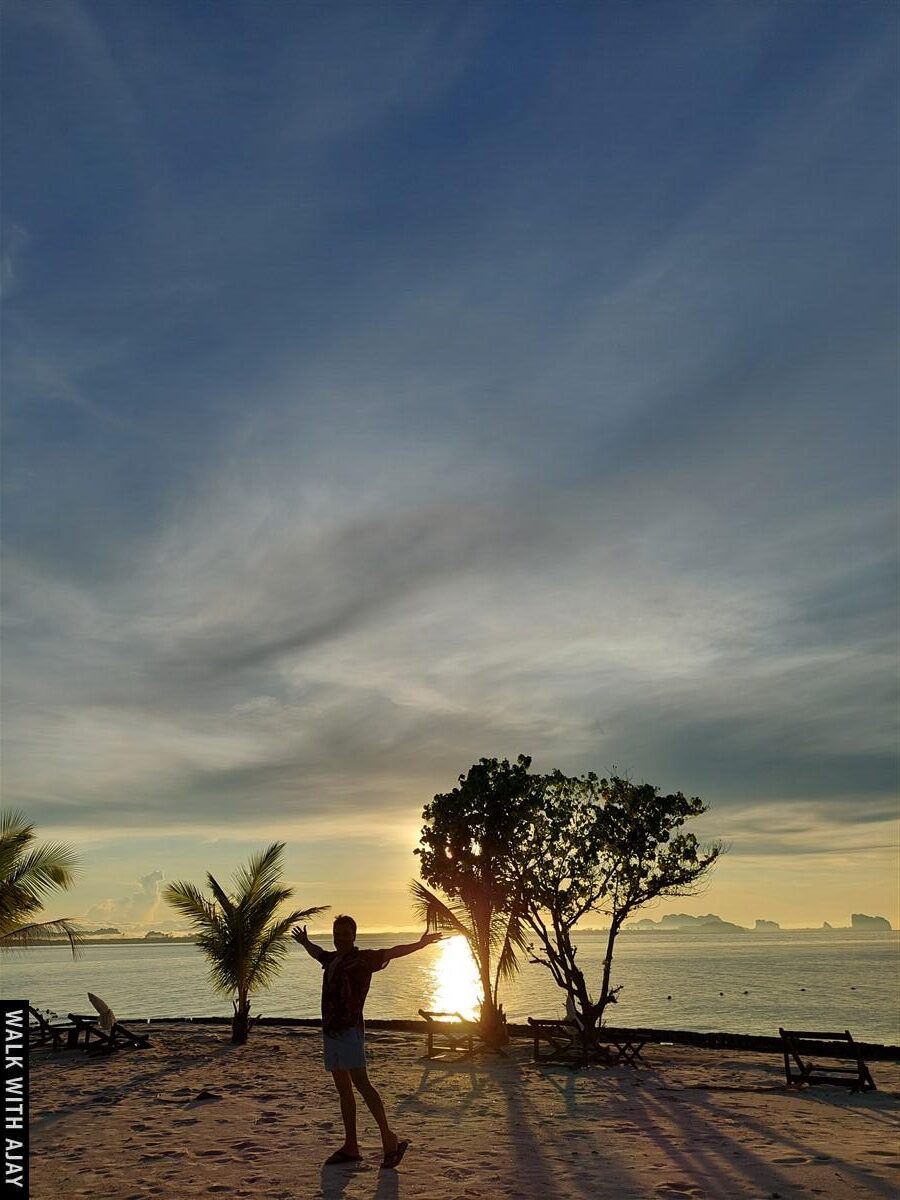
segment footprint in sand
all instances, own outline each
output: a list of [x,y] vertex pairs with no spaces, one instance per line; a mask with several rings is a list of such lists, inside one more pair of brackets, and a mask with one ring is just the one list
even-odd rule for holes
[[700,1188],[686,1183],[676,1183],[668,1182],[660,1185],[655,1189],[658,1196],[665,1197],[691,1197],[698,1200],[707,1194]]
[[786,1155],[771,1159],[772,1162],[783,1165],[801,1165],[809,1163],[811,1160],[807,1157],[800,1155]]

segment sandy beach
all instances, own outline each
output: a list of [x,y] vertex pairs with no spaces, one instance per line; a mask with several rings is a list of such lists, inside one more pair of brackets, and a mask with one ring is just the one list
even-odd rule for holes
[[40,1049],[32,1053],[32,1194],[35,1200],[90,1196],[126,1200],[224,1195],[272,1200],[475,1200],[581,1200],[657,1198],[894,1197],[900,1181],[900,1063],[871,1064],[879,1092],[856,1096],[831,1086],[788,1092],[778,1057],[648,1045],[643,1068],[594,1068],[577,1073],[562,1067],[532,1065],[530,1043],[516,1040],[507,1056],[452,1063],[424,1059],[424,1038],[409,1033],[369,1032],[370,1074],[381,1092],[395,1129],[412,1144],[398,1172],[380,1170],[380,1144],[373,1120],[360,1103],[359,1124],[364,1163],[356,1167],[323,1167],[323,1160],[343,1140],[336,1095],[321,1062],[317,1030],[257,1028],[245,1048],[232,1047],[225,1027],[153,1027],[151,1048],[98,1058]]

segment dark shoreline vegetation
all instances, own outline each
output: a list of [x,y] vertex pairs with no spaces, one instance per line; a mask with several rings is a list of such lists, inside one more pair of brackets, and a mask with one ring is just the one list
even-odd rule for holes
[[[742,1034],[724,1031],[706,1032],[639,1027],[604,1026],[599,1033],[599,1041],[632,1038],[662,1045],[678,1045],[698,1048],[783,1054],[781,1038],[771,1036]],[[366,1030],[392,1032],[406,1032],[425,1035],[428,1029],[426,1022],[412,1019],[367,1019]],[[233,1018],[225,1016],[203,1016],[199,1017],[159,1017],[131,1020],[151,1025],[191,1025],[230,1025]],[[268,1017],[254,1017],[254,1027],[321,1029],[321,1020],[317,1018]],[[866,1057],[881,1061],[900,1061],[900,1045],[857,1041],[857,1045]],[[528,1024],[509,1022],[506,1027],[511,1039],[532,1040],[535,1033]]]

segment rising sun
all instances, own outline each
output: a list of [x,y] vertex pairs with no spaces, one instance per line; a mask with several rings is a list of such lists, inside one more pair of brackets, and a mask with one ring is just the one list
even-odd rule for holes
[[466,940],[461,935],[444,939],[438,946],[439,953],[432,966],[432,990],[430,1008],[434,1011],[458,1013],[466,1019],[475,1019],[478,1015],[481,992],[477,971]]

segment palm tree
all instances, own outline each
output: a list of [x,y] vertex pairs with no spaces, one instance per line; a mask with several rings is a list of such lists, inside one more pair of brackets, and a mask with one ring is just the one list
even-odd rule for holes
[[498,896],[492,888],[480,886],[479,882],[473,880],[461,884],[459,902],[447,902],[418,881],[411,883],[414,909],[428,929],[441,929],[460,934],[466,938],[478,971],[482,989],[481,1016],[480,1022],[482,1038],[495,1049],[509,1041],[505,1020],[498,996],[500,981],[511,981],[520,967],[515,950],[527,950],[527,935],[521,914],[515,905],[507,912],[498,907]]
[[292,926],[325,911],[326,906],[293,911],[283,918],[276,919],[277,910],[295,894],[293,889],[281,886],[282,859],[285,843],[276,842],[253,857],[234,874],[232,894],[228,894],[211,874],[206,874],[212,900],[192,883],[181,881],[168,884],[163,897],[189,920],[197,936],[197,943],[210,961],[210,980],[215,990],[230,996],[233,1004],[232,1043],[245,1045],[249,1032],[250,995],[270,985],[279,970],[289,946],[287,936]]
[[35,828],[19,810],[7,810],[0,817],[0,949],[26,948],[50,935],[66,935],[74,956],[83,939],[70,918],[35,920],[44,907],[44,896],[56,890],[65,890],[73,885],[77,856],[70,848],[58,843],[34,844],[36,840]]

